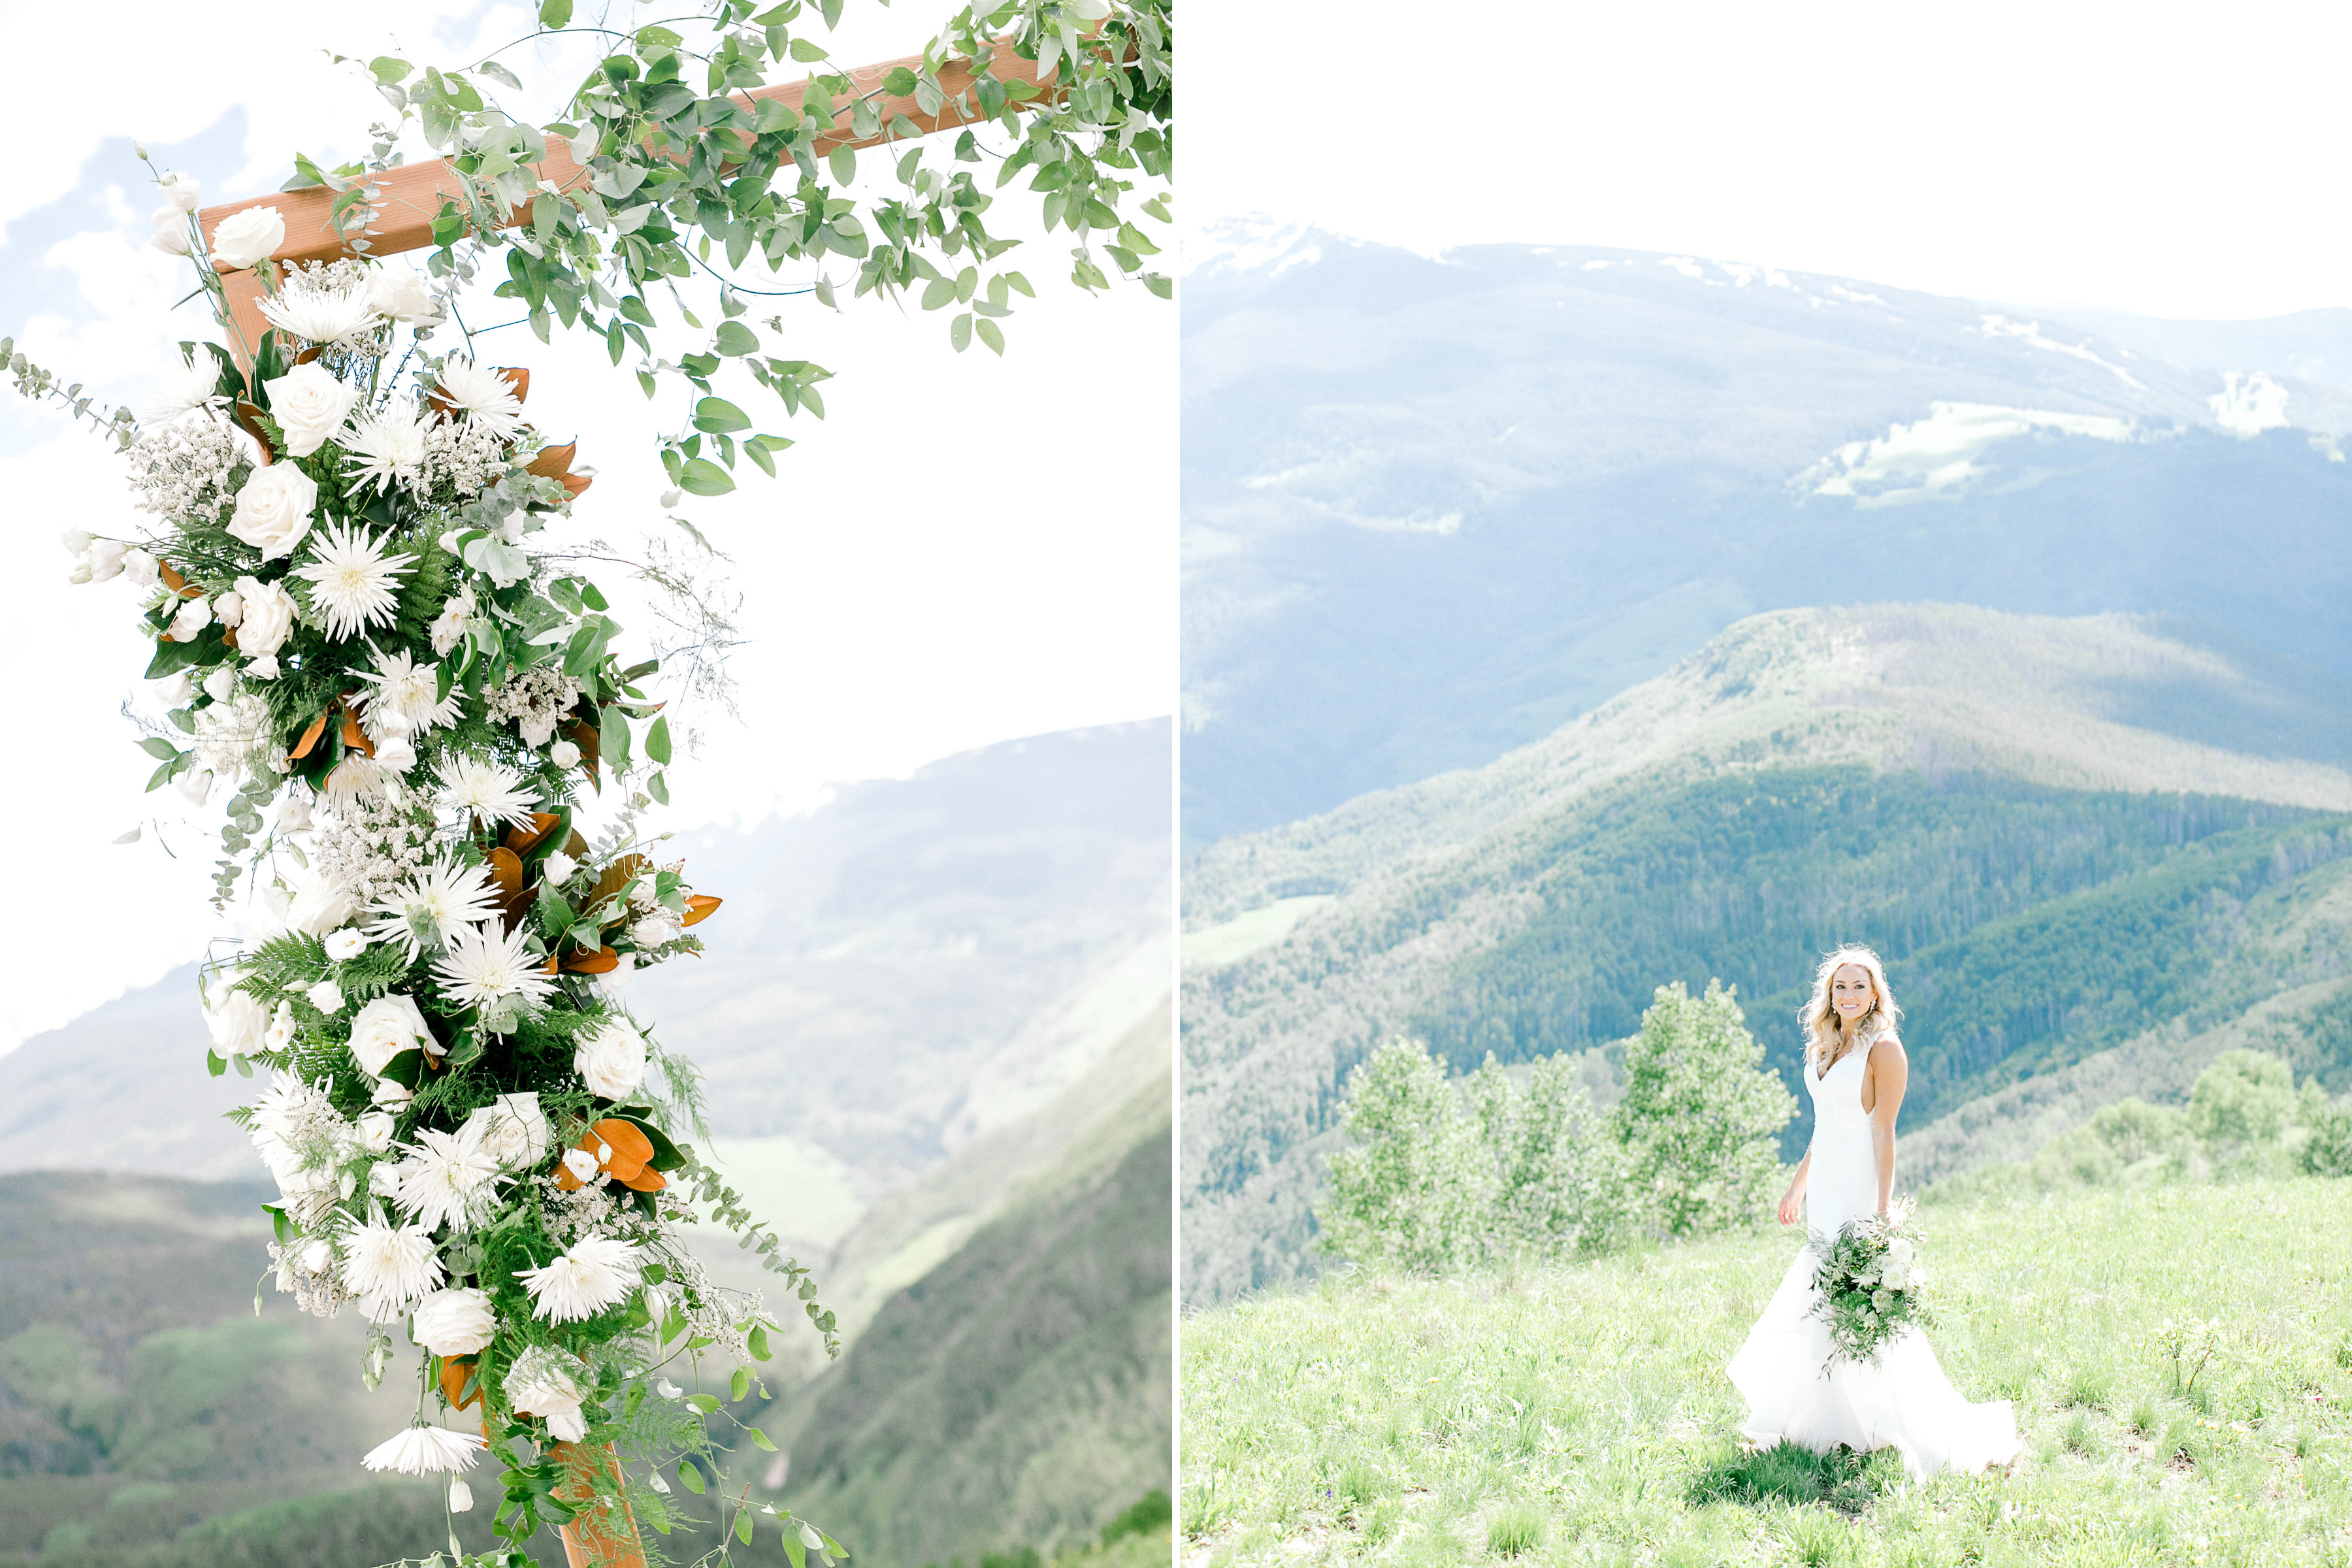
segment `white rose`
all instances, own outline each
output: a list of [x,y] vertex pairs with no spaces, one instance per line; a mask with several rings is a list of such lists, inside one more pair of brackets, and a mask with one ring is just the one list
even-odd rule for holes
[[240,489],[227,532],[261,552],[265,561],[289,555],[310,530],[318,499],[317,484],[292,464],[273,464],[256,470]]
[[584,1150],[575,1148],[566,1152],[561,1163],[576,1180],[584,1184],[594,1180],[601,1169],[596,1157]]
[[316,362],[297,366],[286,375],[263,381],[268,399],[268,411],[284,434],[287,454],[296,457],[311,456],[340,430],[359,395],[358,389],[347,385]]
[[640,920],[631,927],[631,935],[641,949],[656,949],[677,939],[682,933],[682,928],[674,917],[667,911],[661,911]]
[[404,774],[416,765],[417,754],[412,742],[404,736],[395,736],[384,740],[377,745],[373,759],[378,764],[396,773]]
[[[246,673],[251,678],[260,679],[276,679],[281,673],[278,658],[273,655],[267,655],[251,660],[246,667]],[[286,771],[281,767],[273,763],[273,771]]]
[[271,1021],[268,1010],[250,994],[240,990],[229,990],[216,1006],[205,1015],[213,1041],[224,1054],[253,1054],[266,1047]]
[[571,741],[558,741],[550,750],[551,760],[560,768],[569,769],[580,762],[582,754],[578,746]]
[[170,624],[170,635],[173,640],[184,642],[193,640],[213,618],[209,605],[201,596],[182,601]]
[[159,191],[166,199],[172,210],[183,215],[194,213],[201,205],[201,184],[193,177],[182,172],[166,172],[158,181]]
[[406,1105],[414,1097],[414,1089],[395,1079],[385,1079],[378,1081],[371,1096],[372,1101],[380,1106],[394,1109]]
[[1915,1257],[1913,1246],[1907,1239],[1897,1238],[1890,1243],[1887,1249],[1887,1258],[1897,1272],[1908,1269]]
[[311,1005],[321,1013],[330,1016],[339,1013],[344,1005],[344,998],[339,987],[331,980],[321,980],[311,986],[304,993],[305,998]]
[[91,569],[91,580],[101,582],[110,580],[122,572],[127,547],[120,542],[100,539],[93,542],[85,556]]
[[190,238],[184,225],[174,224],[156,229],[151,236],[150,243],[152,247],[173,256],[188,256],[192,250]]
[[380,268],[371,274],[368,288],[368,304],[379,316],[414,325],[432,324],[441,321],[442,308],[423,280],[412,273]]
[[534,747],[544,746],[553,736],[554,716],[540,713],[534,713],[517,720],[519,732],[527,744]]
[[236,627],[240,624],[243,602],[241,594],[233,588],[215,599],[213,608],[215,617],[226,627]]
[[389,1112],[379,1109],[362,1113],[356,1121],[356,1142],[359,1147],[370,1152],[383,1153],[390,1149],[396,1119]]
[[227,704],[234,691],[236,681],[236,671],[228,666],[219,666],[206,676],[203,682],[204,690],[218,704]]
[[500,1095],[493,1104],[474,1110],[464,1130],[503,1167],[520,1170],[534,1166],[543,1160],[551,1144],[551,1133],[545,1117],[539,1106],[536,1091]]
[[284,217],[271,205],[237,212],[219,224],[212,236],[213,258],[216,266],[225,268],[249,268],[271,256],[286,238]]
[[366,949],[369,940],[360,931],[347,927],[334,931],[325,939],[324,946],[328,958],[338,963],[346,962]]
[[412,995],[395,994],[380,997],[362,1009],[353,1020],[349,1048],[355,1060],[369,1077],[379,1079],[393,1058],[408,1049],[427,1047],[434,1039]]
[[576,1043],[574,1065],[594,1094],[615,1101],[633,1094],[643,1079],[647,1059],[645,1039],[625,1017],[614,1015]]
[[289,930],[321,937],[343,924],[354,910],[354,901],[351,894],[338,884],[324,877],[314,877],[298,892],[285,917]]
[[265,584],[248,575],[236,580],[241,613],[238,633],[238,651],[257,658],[274,655],[290,634],[296,609],[295,600],[278,584]]
[[548,856],[542,865],[543,879],[550,884],[559,886],[568,881],[578,869],[578,862],[572,856],[557,850]]
[[480,1289],[467,1288],[446,1288],[431,1292],[415,1307],[411,1332],[416,1342],[434,1354],[446,1357],[477,1353],[486,1347],[493,1334],[496,1320],[488,1296]]
[[157,558],[146,551],[134,547],[125,552],[121,561],[126,580],[137,586],[145,587],[153,585],[160,578]]
[[82,555],[91,547],[92,536],[87,530],[69,527],[61,531],[60,540],[67,552],[73,557]]

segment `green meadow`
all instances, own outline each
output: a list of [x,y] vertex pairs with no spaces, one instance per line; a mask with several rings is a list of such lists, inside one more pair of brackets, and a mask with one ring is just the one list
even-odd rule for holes
[[1961,1565],[2352,1564],[2352,1181],[2305,1178],[2037,1192],[2020,1181],[1927,1196],[1920,1215],[1937,1286],[1933,1342],[1949,1376],[1971,1398],[2013,1400],[2027,1446],[2009,1472],[1907,1483],[1895,1457],[1747,1450],[1737,1435],[1745,1406],[1722,1373],[1799,1245],[1797,1232],[1742,1233],[1576,1263],[1433,1280],[1356,1270],[1187,1314],[1182,1328],[1181,1562],[1188,1568],[1266,1563]]

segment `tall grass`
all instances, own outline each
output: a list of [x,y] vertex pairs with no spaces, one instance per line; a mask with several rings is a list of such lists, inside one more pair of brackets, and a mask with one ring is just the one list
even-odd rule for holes
[[[1722,1372],[1794,1251],[1793,1235],[1738,1236],[1549,1269],[1432,1281],[1356,1274],[1187,1316],[1183,1329],[1181,1557],[1188,1568],[1261,1563],[2081,1564],[2087,1568],[2202,1563],[2352,1564],[2352,1183],[2300,1178],[2209,1186],[2092,1190],[1925,1211],[1942,1319],[1932,1337],[1946,1371],[1970,1397],[2013,1399],[2028,1446],[2011,1473],[1906,1484],[1892,1454],[1746,1452],[1735,1435],[1745,1408]],[[2222,1348],[2187,1390],[2154,1342],[2166,1318],[2221,1321]]]

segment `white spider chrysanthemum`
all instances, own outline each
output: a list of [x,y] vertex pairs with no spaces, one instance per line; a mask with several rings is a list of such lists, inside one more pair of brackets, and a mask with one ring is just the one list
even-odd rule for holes
[[361,1461],[365,1468],[377,1471],[391,1470],[414,1477],[468,1470],[487,1444],[481,1436],[429,1425],[413,1426],[367,1453]]
[[436,382],[441,396],[457,408],[464,410],[471,422],[493,430],[501,437],[512,437],[522,423],[521,404],[509,382],[494,372],[478,366],[463,356],[452,354],[443,364]]
[[201,348],[184,357],[158,376],[156,389],[136,410],[137,420],[143,426],[165,425],[194,409],[226,406],[226,397],[218,391],[220,365],[209,352]]
[[467,1228],[467,1207],[474,1196],[499,1175],[499,1164],[476,1138],[461,1132],[423,1131],[397,1167],[398,1183],[394,1201],[432,1229],[446,1226],[460,1230]]
[[558,1323],[584,1320],[623,1301],[639,1283],[638,1247],[612,1238],[593,1236],[583,1237],[544,1268],[518,1271],[515,1276],[533,1300],[533,1316]]
[[554,983],[540,961],[527,952],[522,929],[509,935],[498,935],[495,921],[477,927],[460,927],[450,932],[446,952],[434,964],[434,973],[450,996],[468,1005],[488,1006],[510,996],[534,1002],[552,989]]
[[369,302],[363,279],[357,287],[331,287],[304,281],[301,274],[291,275],[275,297],[263,299],[259,307],[265,318],[278,329],[313,344],[349,342],[372,334],[380,321]]
[[496,914],[499,904],[487,868],[441,858],[411,878],[392,893],[370,907],[377,917],[363,929],[371,940],[400,942],[413,963],[423,942],[445,947],[452,936]]
[[323,782],[321,795],[329,806],[345,810],[356,802],[389,795],[389,786],[398,782],[399,775],[366,754],[350,751]]
[[438,773],[445,804],[462,808],[486,822],[503,822],[516,826],[530,827],[533,800],[520,788],[523,776],[499,763],[460,755],[443,763]]
[[344,1237],[343,1281],[356,1295],[373,1299],[384,1310],[403,1309],[442,1281],[445,1271],[425,1225],[393,1226],[380,1214],[373,1214],[365,1221],[353,1224]]
[[268,1168],[283,1183],[298,1172],[314,1164],[349,1124],[335,1109],[323,1083],[308,1084],[296,1075],[280,1070],[252,1109],[248,1134]]
[[418,664],[406,648],[387,655],[379,652],[374,672],[356,671],[357,679],[372,684],[375,689],[365,696],[364,715],[369,718],[383,710],[397,712],[413,731],[420,732],[455,723],[463,712],[462,696],[454,683],[448,698],[438,697],[437,663]]
[[326,615],[330,637],[345,639],[379,622],[389,624],[396,614],[395,585],[417,557],[408,554],[387,555],[376,537],[350,524],[326,524],[311,533],[312,563],[296,568],[294,574],[313,584],[312,606]]
[[337,438],[345,449],[353,479],[372,483],[380,492],[396,481],[413,485],[420,479],[426,454],[427,422],[399,407],[389,407],[359,416]]

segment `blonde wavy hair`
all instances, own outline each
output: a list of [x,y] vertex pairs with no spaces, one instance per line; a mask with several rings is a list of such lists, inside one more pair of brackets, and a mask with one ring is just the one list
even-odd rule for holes
[[1839,1036],[1836,1014],[1831,1000],[1832,981],[1837,971],[1847,964],[1860,965],[1870,974],[1874,992],[1874,1007],[1856,1024],[1854,1041],[1866,1041],[1880,1033],[1893,1030],[1902,1015],[1888,984],[1883,962],[1872,949],[1857,944],[1843,944],[1825,956],[1818,965],[1810,998],[1799,1012],[1806,1033],[1807,1058],[1817,1077],[1831,1066],[1830,1053]]

